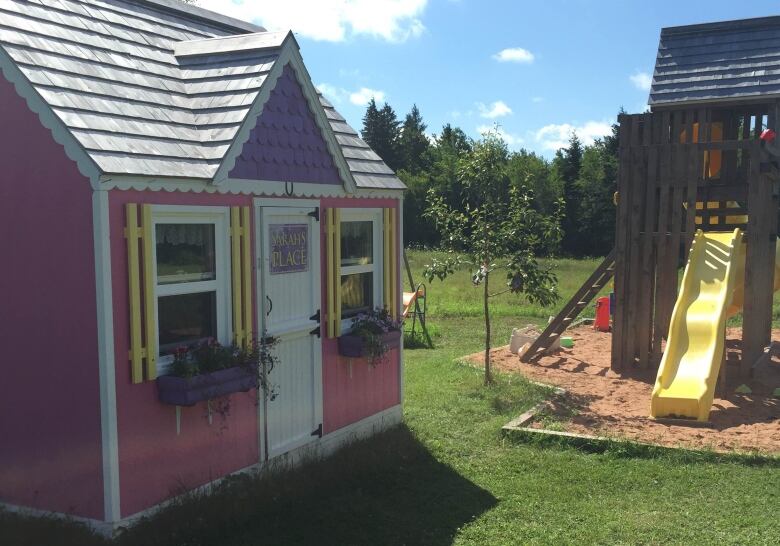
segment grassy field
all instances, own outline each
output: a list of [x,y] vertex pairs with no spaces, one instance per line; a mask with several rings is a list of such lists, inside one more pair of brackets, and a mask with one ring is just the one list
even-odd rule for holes
[[[557,304],[547,308],[542,308],[528,303],[523,296],[507,293],[492,299],[491,314],[496,317],[513,317],[519,322],[545,324],[550,315],[555,315],[595,269],[603,259],[557,259],[553,261],[554,270],[558,277],[560,299]],[[461,270],[443,282],[435,279],[427,284],[429,296],[429,312],[438,317],[459,317],[482,316],[481,287],[476,287],[472,284],[468,270]],[[428,251],[408,250],[407,254],[416,282],[424,281],[421,272],[433,256],[444,257],[445,253]],[[780,328],[780,290],[773,295],[773,327]],[[729,320],[729,326],[741,326],[741,315],[737,315]],[[506,279],[497,278],[492,280],[491,286],[496,286],[497,292]],[[583,316],[593,316],[593,305],[584,311]],[[611,289],[611,282],[600,294],[605,296]],[[407,277],[404,273],[403,280],[408,285]],[[680,269],[680,280],[683,275]]]
[[[429,313],[438,317],[467,317],[482,316],[482,288],[472,285],[469,271],[465,269],[457,272],[445,281],[434,280],[428,283],[429,303]],[[546,308],[542,308],[528,303],[523,296],[507,293],[491,299],[491,314],[497,317],[526,317],[530,322],[545,323],[549,316],[555,314],[567,302],[563,296],[556,305]],[[598,259],[576,260],[570,259],[555,260],[554,266],[559,279],[559,290],[561,295],[572,295],[602,261]],[[423,281],[421,273],[433,256],[444,257],[444,253],[411,250],[407,254],[416,283]],[[497,277],[490,282],[497,292],[502,289],[506,279]],[[402,280],[409,284],[405,273]]]
[[[123,545],[154,545],[355,544],[644,544],[775,544],[780,533],[780,463],[729,460],[715,461],[693,456],[619,450],[597,453],[562,447],[553,448],[512,442],[500,436],[501,426],[548,394],[517,376],[499,375],[495,387],[484,388],[480,371],[460,362],[460,357],[480,349],[483,331],[476,298],[465,275],[450,282],[433,284],[430,293],[436,348],[406,350],[405,425],[370,440],[352,445],[332,458],[266,478],[246,476],[231,480],[212,495],[189,498],[124,534],[117,542]],[[0,543],[4,545],[104,545],[108,543],[71,524],[14,517],[0,511]],[[512,296],[501,296],[496,303],[496,343],[505,343],[512,327],[545,318],[552,310],[511,311],[523,302]],[[562,262],[563,289],[571,292],[596,263]],[[415,253],[412,260],[417,266],[425,257]]]

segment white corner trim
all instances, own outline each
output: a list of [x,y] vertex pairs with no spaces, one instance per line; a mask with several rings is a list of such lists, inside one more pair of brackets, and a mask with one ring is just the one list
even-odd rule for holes
[[52,110],[38,93],[33,86],[4,49],[0,46],[0,69],[3,75],[14,87],[17,94],[25,100],[29,109],[37,115],[42,125],[50,131],[54,140],[63,147],[67,157],[76,163],[81,174],[89,179],[93,188],[97,188],[101,171],[63,122]]
[[118,521],[120,517],[120,498],[115,370],[111,257],[108,191],[93,191],[92,196],[94,253],[95,265],[97,316],[97,337],[99,372],[102,459],[104,498],[104,519],[109,522]]
[[[207,492],[230,476],[256,472],[261,474],[296,466],[331,455],[342,447],[359,440],[365,439],[400,424],[403,420],[402,406],[399,404],[334,431],[310,443],[264,463],[254,464],[226,475],[194,489],[189,492]],[[0,506],[9,511],[27,515],[37,516],[60,517],[84,523],[105,536],[111,536],[118,530],[132,525],[141,519],[152,515],[177,501],[179,497],[175,497],[119,520],[104,521],[4,503],[0,502]]]

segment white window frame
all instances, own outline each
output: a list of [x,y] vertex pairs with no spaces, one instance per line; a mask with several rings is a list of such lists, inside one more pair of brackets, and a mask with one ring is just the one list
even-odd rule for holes
[[[230,345],[232,338],[231,307],[232,299],[231,295],[230,226],[230,209],[226,207],[166,205],[153,205],[151,209],[152,215],[152,244],[155,308],[154,312],[158,353],[158,375],[165,375],[174,359],[172,355],[160,356],[160,351],[158,306],[159,297],[216,291],[216,315],[217,341],[224,345]],[[209,224],[215,227],[215,266],[216,280],[200,281],[159,285],[157,281],[157,252],[156,228],[157,224]]]
[[[347,266],[340,266],[340,272],[341,276],[358,273],[373,273],[373,307],[381,307],[383,303],[383,216],[381,208],[341,208],[341,223],[364,221],[371,221],[373,226],[372,232],[373,238],[373,264]],[[341,326],[341,332],[350,332],[352,324],[352,317],[342,319]],[[341,300],[337,303],[341,307]]]

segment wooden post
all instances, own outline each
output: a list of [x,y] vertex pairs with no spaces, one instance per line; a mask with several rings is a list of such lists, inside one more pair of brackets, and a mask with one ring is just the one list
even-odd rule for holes
[[740,366],[740,375],[742,379],[749,378],[754,363],[762,356],[765,347],[769,345],[771,334],[772,310],[775,252],[775,233],[773,228],[777,215],[777,202],[773,195],[772,181],[762,175],[760,165],[762,153],[760,141],[754,140],[749,149],[747,250],[746,256],[742,348],[742,360]]
[[611,369],[615,371],[621,370],[624,364],[625,332],[628,271],[627,254],[629,239],[629,212],[632,192],[630,163],[632,159],[630,138],[632,127],[638,117],[624,114],[619,117],[620,125],[619,134],[620,138],[619,157],[618,190],[618,209],[616,215],[615,277],[614,282],[616,307],[613,318],[613,328],[611,358]]

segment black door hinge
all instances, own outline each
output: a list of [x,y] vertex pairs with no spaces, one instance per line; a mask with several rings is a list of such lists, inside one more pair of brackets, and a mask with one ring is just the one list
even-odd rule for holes
[[318,322],[319,324],[321,321],[321,317],[320,310],[319,308],[316,312],[316,313],[309,317],[309,320]]
[[309,332],[310,335],[316,335],[318,338],[321,337],[320,325]]
[[314,207],[316,208],[312,211],[308,213],[308,216],[315,218],[316,221],[320,221],[320,208],[318,207]]
[[317,429],[312,432],[311,435],[312,436],[316,436],[320,438],[322,438],[323,433],[322,428],[322,423],[320,423]]

